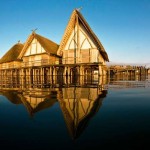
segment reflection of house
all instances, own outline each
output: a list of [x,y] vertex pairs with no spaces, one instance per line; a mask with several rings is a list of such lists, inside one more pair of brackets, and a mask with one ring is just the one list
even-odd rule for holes
[[0,95],[1,95],[5,96],[8,100],[14,104],[22,104],[22,103],[21,99],[19,95],[20,95],[17,91],[13,90],[13,91],[6,90],[2,90],[1,92],[0,90]]
[[14,104],[23,104],[27,109],[27,110],[32,117],[35,113],[45,109],[48,108],[52,107],[57,101],[56,96],[57,95],[52,95],[50,92],[46,91],[39,90],[37,91],[32,90],[30,91],[25,91],[17,92],[19,91],[2,90],[1,92],[0,90],[0,95],[3,95],[4,96],[10,101]]
[[62,93],[60,93],[60,95],[58,99],[66,122],[68,129],[73,139],[77,138],[83,131],[87,125],[89,121],[95,114],[99,109],[102,104],[103,97],[107,96],[106,95],[106,91],[102,91],[99,93],[98,94],[97,88],[78,88],[72,87],[74,88],[70,88],[62,89]]
[[107,95],[107,91],[100,89],[96,88],[92,88],[71,87],[67,88],[53,89],[34,89],[18,90],[14,91],[10,90],[2,90],[0,91],[0,95],[4,96],[10,101],[14,104],[23,104],[27,110],[30,116],[32,116],[36,113],[47,108],[51,107],[58,101],[60,105],[60,109],[61,109],[65,119],[67,127],[72,138],[75,139],[79,137],[87,126],[89,122],[89,121],[99,110],[102,104],[103,98]]
[[35,113],[44,109],[49,108],[54,105],[57,101],[56,97],[52,97],[52,96],[49,92],[45,92],[41,90],[39,92],[39,90],[37,91],[33,91],[23,92],[21,100],[31,116]]
[[0,74],[2,79],[6,74],[6,76],[11,75],[11,76],[18,75],[20,76],[20,82],[17,82],[17,84],[21,84],[25,83],[30,84],[45,84],[50,83],[50,75],[85,75],[100,74],[98,75],[106,74],[106,68],[105,61],[109,61],[108,56],[104,48],[101,43],[88,24],[84,18],[78,10],[74,10],[71,16],[60,44],[60,46],[48,39],[42,36],[35,33],[35,31],[30,35],[24,45],[19,43],[12,47],[10,51],[9,51],[1,58],[0,63]]

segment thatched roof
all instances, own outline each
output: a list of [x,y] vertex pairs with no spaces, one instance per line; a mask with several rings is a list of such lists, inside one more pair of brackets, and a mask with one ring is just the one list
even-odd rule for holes
[[28,38],[23,49],[22,50],[22,51],[18,57],[19,58],[21,59],[26,51],[27,49],[30,45],[34,38],[37,39],[37,40],[48,54],[52,54],[57,55],[57,52],[59,45],[52,41],[40,35],[35,33],[34,31]]
[[0,63],[4,63],[14,61],[18,61],[19,60],[18,57],[20,53],[23,48],[24,45],[20,43],[18,43],[14,45],[11,49],[7,51],[5,55],[0,59]]
[[53,54],[57,54],[57,52],[59,45],[48,39],[37,34],[35,34],[35,37],[43,47],[50,55],[50,53]]
[[99,40],[90,27],[82,15],[79,11],[75,9],[72,14],[69,21],[64,34],[62,39],[58,50],[58,54],[62,53],[60,52],[63,51],[66,44],[75,26],[76,22],[77,22],[83,26],[92,39],[92,40],[95,44],[99,50],[99,51],[106,61],[110,61],[109,60],[108,56],[103,46]]

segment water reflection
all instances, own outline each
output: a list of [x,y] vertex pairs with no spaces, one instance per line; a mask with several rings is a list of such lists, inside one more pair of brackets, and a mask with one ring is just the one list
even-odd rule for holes
[[107,95],[107,91],[103,89],[103,84],[104,79],[98,80],[89,80],[86,82],[81,81],[81,78],[76,78],[76,82],[77,83],[69,82],[74,80],[67,79],[60,84],[57,83],[57,85],[47,88],[39,88],[35,87],[35,88],[30,87],[30,88],[25,87],[9,88],[5,88],[3,87],[0,91],[0,95],[2,95],[6,97],[9,101],[16,105],[20,104],[24,106],[29,114],[29,116],[36,117],[35,114],[46,109],[51,109],[51,107],[57,103],[59,106],[64,117],[70,136],[74,139],[78,138],[80,136],[87,126],[89,122],[99,110],[102,104],[103,98]]
[[1,95],[5,96],[8,100],[14,104],[23,104],[27,110],[30,116],[32,116],[37,112],[47,108],[49,108],[54,105],[57,101],[57,100],[56,96],[52,94],[53,92],[50,93],[49,90],[41,89],[34,89],[18,91],[16,90],[12,90],[6,89],[8,90],[2,90],[0,91],[0,95]]
[[105,88],[113,89],[118,88],[118,89],[123,88],[146,88],[150,87],[150,75],[147,76],[143,75],[145,76],[134,75],[136,76],[126,75],[115,75],[111,77],[111,79],[110,77],[108,82],[109,83],[105,84]]
[[27,109],[30,115],[33,116],[35,113],[44,109],[52,107],[57,101],[56,97],[51,97],[51,94],[49,92],[38,89],[39,90],[37,90],[33,89],[35,90],[27,91],[23,91],[21,96],[21,100],[24,105]]
[[11,91],[7,90],[1,90],[0,93],[0,95],[2,95],[6,97],[10,102],[17,105],[18,104],[22,104],[22,103],[21,99],[19,95],[20,95],[18,91],[12,90]]
[[149,99],[150,95],[150,77],[146,77],[144,81],[142,78],[123,78],[118,76],[118,79],[112,78],[109,79],[104,77],[102,78],[81,77],[73,78],[58,78],[48,88],[48,85],[40,87],[41,86],[32,85],[13,87],[3,86],[0,90],[0,108],[1,132],[0,139],[4,139],[0,143],[4,145],[14,145],[16,149],[19,149],[25,147],[24,149],[49,149],[54,147],[54,149],[90,149],[88,148],[100,149],[114,148],[121,149],[123,144],[125,149],[131,149],[136,146],[142,149],[142,145],[149,142],[150,124],[149,118],[150,112],[150,103]]
[[106,96],[107,92],[108,91],[103,90],[99,91],[98,89],[94,88],[80,88],[72,87],[70,88],[63,88],[60,92],[58,100],[68,129],[71,136],[74,139],[78,138],[83,131],[86,127],[90,119],[97,113],[100,108],[101,107],[103,98]]

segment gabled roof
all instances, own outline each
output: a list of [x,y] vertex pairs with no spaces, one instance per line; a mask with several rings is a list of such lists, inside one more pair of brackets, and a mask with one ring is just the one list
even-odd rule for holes
[[109,60],[108,56],[103,46],[99,40],[90,27],[82,15],[79,11],[75,9],[72,14],[69,21],[64,34],[59,47],[58,51],[59,55],[60,53],[64,48],[74,28],[77,22],[79,22],[79,24],[82,24],[85,29],[86,29],[87,33],[91,36],[93,41],[106,61],[110,61]]
[[15,61],[19,60],[18,57],[20,53],[23,48],[24,45],[20,43],[18,43],[14,45],[11,49],[7,51],[5,55],[0,59],[0,63],[4,63],[8,62]]
[[19,56],[17,57],[21,59],[26,51],[27,49],[30,45],[34,38],[37,39],[37,40],[45,50],[48,54],[52,54],[57,55],[57,52],[59,45],[52,41],[40,35],[35,33],[34,31],[28,38],[24,46],[24,47],[21,52]]

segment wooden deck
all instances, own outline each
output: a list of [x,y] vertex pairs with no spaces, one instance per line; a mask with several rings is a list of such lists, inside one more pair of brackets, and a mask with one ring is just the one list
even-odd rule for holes
[[123,75],[121,74],[128,75],[146,75],[147,77],[149,69],[150,68],[143,67],[145,66],[110,66],[109,68],[108,66],[108,71],[109,73],[107,74],[112,75],[118,74]]

